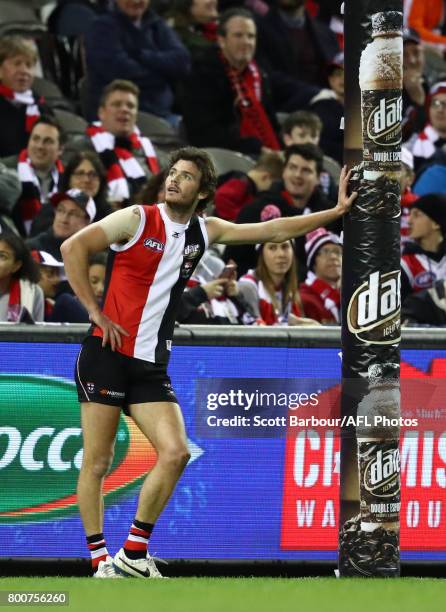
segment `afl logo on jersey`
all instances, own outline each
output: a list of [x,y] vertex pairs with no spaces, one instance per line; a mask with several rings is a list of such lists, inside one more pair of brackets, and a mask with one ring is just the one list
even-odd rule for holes
[[150,250],[156,253],[161,253],[163,252],[165,248],[165,244],[161,242],[155,238],[148,238],[144,240],[144,246]]
[[184,258],[190,259],[194,259],[198,257],[200,257],[201,253],[200,245],[198,244],[190,244],[185,247],[184,252]]

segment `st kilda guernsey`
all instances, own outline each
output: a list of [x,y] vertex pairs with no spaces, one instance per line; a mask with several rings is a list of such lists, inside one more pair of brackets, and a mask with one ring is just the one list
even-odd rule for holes
[[[204,220],[195,214],[186,225],[172,222],[167,215],[164,203],[150,206],[140,206],[141,219],[136,233],[130,241],[122,245],[112,243],[108,260],[102,311],[108,317],[127,331],[130,336],[121,336],[122,345],[116,350],[128,356],[158,364],[167,364],[169,360],[177,310],[180,304],[180,299],[187,282],[208,245],[208,238]],[[102,330],[95,326],[92,332],[93,336],[103,337]]]

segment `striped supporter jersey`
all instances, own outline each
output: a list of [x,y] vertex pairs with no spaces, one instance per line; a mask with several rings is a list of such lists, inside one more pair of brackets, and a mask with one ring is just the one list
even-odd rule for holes
[[[167,215],[164,204],[149,206],[140,206],[141,220],[136,233],[130,241],[122,245],[116,244],[111,245],[107,266],[106,281],[102,310],[111,320],[120,325],[128,332],[130,336],[121,336],[122,344],[117,350],[128,356],[159,364],[167,364],[169,360],[177,310],[180,304],[180,297],[198,262],[209,244],[204,220],[195,214],[187,224],[173,223]],[[102,330],[96,326],[92,333],[102,338]]]

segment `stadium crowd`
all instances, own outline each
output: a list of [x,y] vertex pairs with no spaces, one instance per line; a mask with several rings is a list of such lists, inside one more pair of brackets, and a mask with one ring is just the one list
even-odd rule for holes
[[[214,201],[204,213],[238,223],[255,222],[325,210],[335,205],[343,152],[342,116],[344,99],[343,28],[340,0],[108,0],[61,0],[47,3],[35,16],[42,29],[38,35],[24,24],[21,36],[0,27],[0,150],[0,322],[88,322],[88,315],[65,279],[60,249],[62,242],[87,225],[133,203],[153,204],[163,200],[164,169],[169,152],[185,144],[206,148],[214,159],[220,176]],[[405,2],[401,211],[403,320],[408,323],[446,325],[446,15],[444,0],[411,0]],[[182,298],[179,323],[253,325],[338,325],[340,320],[342,225],[338,223],[293,241],[209,249],[195,271]],[[90,261],[90,281],[99,302],[104,292],[106,256],[103,252]],[[0,5],[0,22],[8,24]]]

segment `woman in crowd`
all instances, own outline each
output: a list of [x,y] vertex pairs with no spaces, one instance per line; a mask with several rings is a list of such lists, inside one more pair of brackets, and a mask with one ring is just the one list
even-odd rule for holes
[[59,190],[64,191],[74,188],[82,191],[94,199],[97,212],[94,221],[97,221],[113,211],[107,201],[107,185],[105,169],[98,155],[93,151],[86,150],[74,153],[67,163],[64,173],[61,178]]
[[248,273],[240,278],[238,285],[241,294],[248,305],[254,322],[263,325],[302,325],[312,324],[319,325],[316,321],[304,317],[303,310],[297,283],[297,264],[291,240],[280,243],[267,243],[260,245],[256,270],[249,270]]
[[22,238],[14,233],[10,232],[2,232],[0,236],[0,322],[26,322],[31,323],[44,320],[44,296],[42,290],[38,285],[39,277],[39,270]]

